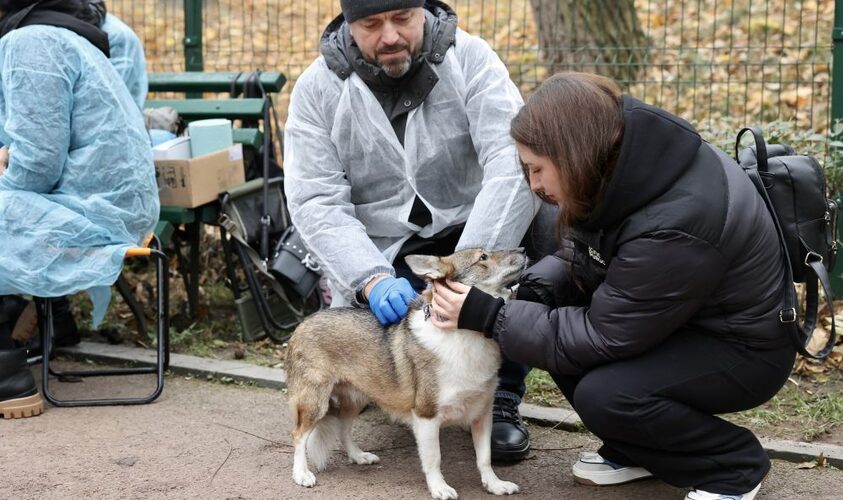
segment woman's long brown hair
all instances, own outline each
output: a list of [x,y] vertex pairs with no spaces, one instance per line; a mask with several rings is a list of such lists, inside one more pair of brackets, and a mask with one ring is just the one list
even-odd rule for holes
[[617,84],[609,78],[587,73],[563,72],[550,77],[533,93],[511,123],[511,135],[514,140],[538,155],[548,157],[559,172],[564,209],[560,211],[560,226],[570,227],[586,219],[603,195],[617,160],[623,133],[622,93]]

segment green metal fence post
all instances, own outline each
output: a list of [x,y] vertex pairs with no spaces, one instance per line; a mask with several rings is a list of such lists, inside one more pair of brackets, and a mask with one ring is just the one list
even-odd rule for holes
[[203,71],[202,13],[202,0],[184,0],[184,12],[185,36],[183,41],[185,58],[185,67],[186,71]]
[[[831,125],[832,131],[838,121],[843,121],[843,0],[835,0],[835,10],[832,34],[833,47],[831,85]],[[843,264],[837,262],[831,276],[832,291],[835,297],[843,297],[843,275],[841,271]],[[838,231],[839,235],[843,224],[843,213],[838,212]],[[831,193],[837,200],[839,207],[843,199],[843,193]]]
[[834,25],[832,34],[833,46],[832,76],[831,115],[832,125],[839,120],[843,120],[843,0],[835,0],[835,6]]

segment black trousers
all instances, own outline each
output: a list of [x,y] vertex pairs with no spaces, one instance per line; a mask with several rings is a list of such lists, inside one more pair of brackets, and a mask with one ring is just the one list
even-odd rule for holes
[[699,332],[680,331],[658,346],[638,357],[601,366],[579,377],[551,374],[565,396],[579,414],[586,427],[604,442],[599,452],[604,458],[623,465],[644,467],[657,477],[676,487],[694,487],[715,493],[742,494],[751,490],[763,479],[770,467],[769,459],[758,440],[751,431],[721,419],[715,415],[751,409],[769,400],[784,384],[791,371],[796,351],[791,347],[775,350],[756,350]]

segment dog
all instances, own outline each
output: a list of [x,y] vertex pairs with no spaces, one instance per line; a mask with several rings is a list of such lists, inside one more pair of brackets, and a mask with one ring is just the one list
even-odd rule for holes
[[[498,479],[491,466],[492,406],[501,356],[498,344],[480,333],[466,330],[444,331],[434,326],[429,318],[432,292],[429,288],[410,304],[408,314],[400,323],[384,328],[370,311],[351,308],[327,309],[314,314],[299,325],[290,339],[287,352],[288,392],[291,410],[295,420],[293,432],[294,451],[293,478],[298,485],[309,487],[316,485],[315,475],[308,469],[308,458],[318,472],[324,469],[332,446],[340,440],[351,463],[370,464],[379,463],[379,456],[361,450],[352,440],[351,430],[354,419],[371,400],[395,419],[410,425],[415,437],[429,493],[436,499],[457,499],[457,492],[447,484],[440,470],[439,429],[446,425],[470,426],[481,481],[487,491],[496,495],[507,495],[519,492],[517,484]],[[410,255],[404,259],[414,273],[427,281],[447,279],[475,287],[494,296],[508,299],[527,262],[524,250],[491,252],[480,249],[466,249],[445,257]]]

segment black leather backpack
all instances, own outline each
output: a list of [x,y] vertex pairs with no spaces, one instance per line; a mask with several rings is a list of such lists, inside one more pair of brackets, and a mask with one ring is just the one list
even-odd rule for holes
[[[823,359],[832,351],[836,340],[832,294],[828,274],[834,266],[837,252],[837,204],[827,198],[825,177],[819,162],[813,157],[796,153],[792,148],[784,145],[767,145],[760,130],[756,128],[743,128],[736,138],[736,158],[759,192],[772,216],[782,245],[782,252],[789,283],[806,283],[806,303],[803,323],[799,325],[799,306],[794,285],[786,287],[785,308],[779,312],[780,322],[792,325],[793,339],[799,353],[810,358]],[[804,346],[810,341],[816,324],[819,304],[818,281],[822,285],[832,323],[828,343],[815,356],[807,352]],[[755,146],[739,151],[741,137],[748,131],[754,136]]]

